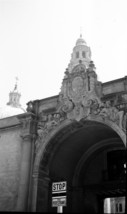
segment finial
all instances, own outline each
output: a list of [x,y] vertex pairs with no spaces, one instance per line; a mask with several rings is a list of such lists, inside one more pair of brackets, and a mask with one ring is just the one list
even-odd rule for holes
[[15,77],[16,83],[15,84],[14,91],[18,90],[17,89],[17,84],[19,79],[17,78],[19,77]]
[[17,83],[18,79],[19,80],[17,76],[15,78]]
[[80,38],[82,38],[82,27],[80,27]]

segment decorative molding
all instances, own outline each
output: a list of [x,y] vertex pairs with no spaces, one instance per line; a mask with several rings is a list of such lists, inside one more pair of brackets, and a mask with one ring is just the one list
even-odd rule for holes
[[[116,103],[117,105],[116,99],[113,104],[110,100],[102,101],[101,96],[100,90],[101,92],[101,83],[97,81],[97,76],[95,72],[95,66],[91,60],[88,70],[81,62],[74,68],[72,74],[66,71],[66,75],[63,81],[60,94],[59,93],[58,103],[55,113],[46,113],[42,111],[39,116],[39,119],[37,127],[37,134],[38,136],[35,144],[36,148],[36,153],[40,147],[40,145],[45,143],[47,136],[52,133],[56,129],[57,129],[60,124],[67,119],[71,121],[76,121],[78,122],[82,120],[98,118],[103,121],[108,120],[116,124],[119,128],[125,132],[126,126],[126,122],[127,118],[124,110],[118,109]],[[124,100],[126,97],[124,95]]]
[[18,119],[19,119],[22,125],[22,128],[21,137],[23,140],[24,141],[30,141],[35,138],[36,138],[36,127],[37,121],[34,114],[30,113],[25,113],[27,114],[19,115],[18,114]]

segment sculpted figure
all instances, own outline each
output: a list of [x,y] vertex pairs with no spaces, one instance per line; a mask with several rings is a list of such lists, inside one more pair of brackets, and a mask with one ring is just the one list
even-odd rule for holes
[[53,127],[54,126],[58,125],[57,124],[57,122],[55,120],[53,115],[49,114],[48,116],[48,120],[46,124],[46,128],[49,132]]
[[41,140],[45,137],[46,137],[46,136],[49,132],[50,131],[52,130],[54,126],[58,125],[58,124],[60,121],[60,115],[61,114],[57,113],[53,115],[51,114],[50,114],[46,116],[47,120],[45,121],[39,121],[38,124],[38,128],[37,132],[39,137]]
[[40,121],[39,120],[38,125],[37,129],[38,127],[37,131],[39,138],[42,139],[46,133],[45,124],[45,122],[44,121]]
[[90,113],[96,115],[100,112],[98,100],[96,99],[92,100],[91,99],[90,112]]
[[90,113],[90,109],[91,101],[90,99],[88,103],[88,98],[87,100],[86,96],[83,96],[82,102],[83,110],[84,114],[83,112],[84,116],[85,117],[87,117]]
[[120,111],[114,106],[112,106],[110,101],[106,101],[106,104],[105,102],[104,106],[101,111],[100,114],[102,117],[107,118],[111,120],[112,120],[112,121],[117,123],[122,130],[122,125],[124,113],[124,111]]
[[103,118],[108,117],[109,117],[109,109],[107,108],[107,104],[106,103],[102,103],[102,105],[100,107],[100,111],[99,115],[103,117]]

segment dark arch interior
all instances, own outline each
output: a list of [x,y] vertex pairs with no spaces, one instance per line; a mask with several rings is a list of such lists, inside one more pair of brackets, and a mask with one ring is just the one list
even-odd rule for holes
[[[51,203],[52,197],[51,188],[52,182],[67,181],[68,190],[67,191],[68,205],[64,209],[65,212],[74,212],[74,211],[83,213],[84,209],[90,212],[91,207],[90,200],[93,200],[94,208],[91,212],[98,213],[100,208],[98,204],[97,198],[101,191],[104,193],[101,196],[101,200],[104,196],[105,188],[101,187],[106,181],[108,175],[106,175],[107,159],[107,153],[111,151],[124,150],[124,146],[122,141],[116,132],[109,127],[99,123],[90,122],[85,124],[84,126],[76,130],[75,132],[67,134],[67,136],[63,135],[58,143],[52,149],[51,154],[49,154],[48,168],[49,172],[50,183],[48,191],[49,193],[48,202],[48,212],[56,212],[56,209],[51,207]],[[75,172],[78,167],[80,160],[88,154],[89,150],[91,150],[90,154],[86,160],[80,164],[81,169],[79,171],[76,175],[77,176],[75,179],[78,183],[73,183],[75,175]],[[40,168],[43,167],[43,160],[40,165]],[[95,146],[99,144],[99,148]],[[51,143],[53,144],[54,138]],[[94,148],[92,153],[92,147]],[[105,144],[102,142],[107,142]],[[102,212],[102,210],[99,211]]]
[[71,134],[60,143],[57,144],[57,148],[53,156],[53,160],[50,161],[49,165],[50,177],[54,179],[52,180],[62,179],[66,179],[71,182],[74,172],[76,166],[78,162],[84,153],[85,152],[91,147],[99,142],[104,141],[102,140],[114,139],[118,138],[121,143],[122,144],[123,144],[118,135],[118,134],[108,127],[99,123],[95,123],[95,124],[91,122],[90,124],[86,125],[72,134]]

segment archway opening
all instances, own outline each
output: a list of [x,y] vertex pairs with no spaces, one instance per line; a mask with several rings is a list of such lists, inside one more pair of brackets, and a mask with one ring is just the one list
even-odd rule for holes
[[[67,193],[65,194],[67,197],[67,205],[68,206],[64,207],[64,212],[83,212],[87,210],[87,212],[98,213],[104,213],[104,201],[106,197],[117,196],[123,196],[125,193],[125,177],[124,173],[122,169],[124,162],[124,155],[125,147],[121,139],[117,133],[112,129],[106,125],[96,122],[90,121],[86,121],[82,124],[81,122],[73,124],[67,127],[56,135],[47,145],[45,149],[46,153],[46,158],[41,159],[40,165],[39,180],[44,175],[41,173],[41,169],[45,169],[48,173],[49,180],[46,189],[48,193],[47,199],[42,193],[44,189],[44,182],[42,182],[38,189],[37,196],[37,211],[42,211],[43,207],[46,203],[46,212],[56,212],[56,207],[52,207],[52,183],[54,182],[67,181]],[[118,159],[120,159],[122,153],[123,161],[121,164],[111,163],[117,165],[117,170],[118,172],[120,167],[121,172],[120,174],[117,172],[117,176],[114,175],[116,184],[112,190],[112,185],[114,181],[111,168],[109,167],[112,159],[112,155],[117,154]],[[91,201],[93,205],[91,207]],[[118,191],[119,188],[121,192]]]

